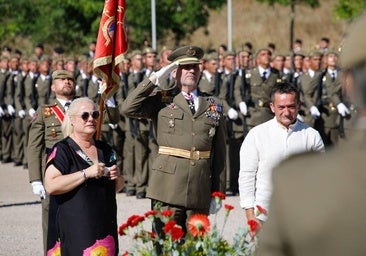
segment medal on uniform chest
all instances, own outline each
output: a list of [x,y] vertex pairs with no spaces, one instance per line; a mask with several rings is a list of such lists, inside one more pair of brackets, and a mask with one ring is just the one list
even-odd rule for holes
[[48,117],[52,114],[52,111],[50,107],[46,107],[44,113],[45,116]]
[[51,130],[51,137],[55,138],[57,135],[56,131],[53,127]]
[[216,131],[216,126],[215,128],[214,126],[210,128],[209,133],[209,137],[213,137],[214,136]]
[[169,128],[174,128],[175,124],[174,119],[170,119],[169,122]]

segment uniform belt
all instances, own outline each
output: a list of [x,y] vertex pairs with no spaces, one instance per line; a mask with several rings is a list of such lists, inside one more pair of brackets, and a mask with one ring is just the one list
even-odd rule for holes
[[197,151],[192,149],[191,151],[177,148],[163,146],[159,146],[159,148],[158,153],[164,155],[168,155],[180,157],[189,159],[193,160],[206,159],[210,158],[210,151]]

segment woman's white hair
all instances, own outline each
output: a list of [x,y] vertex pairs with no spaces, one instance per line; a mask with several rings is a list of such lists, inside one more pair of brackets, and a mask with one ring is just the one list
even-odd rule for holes
[[86,97],[83,97],[73,100],[65,114],[64,120],[62,123],[62,127],[61,127],[64,137],[70,136],[74,131],[74,128],[71,122],[71,118],[69,118],[73,115],[79,114],[78,111],[81,105],[87,103],[91,104],[95,107],[93,108],[96,109],[96,105],[90,98]]

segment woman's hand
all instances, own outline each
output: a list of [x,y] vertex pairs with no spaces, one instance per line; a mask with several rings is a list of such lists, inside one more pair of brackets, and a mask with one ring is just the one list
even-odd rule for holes
[[87,178],[94,178],[98,179],[104,176],[105,168],[105,164],[103,163],[97,163],[84,170]]
[[108,177],[112,180],[114,180],[120,177],[121,176],[119,168],[118,169],[117,165],[112,165],[114,166],[109,167],[109,174],[106,176],[110,176]]

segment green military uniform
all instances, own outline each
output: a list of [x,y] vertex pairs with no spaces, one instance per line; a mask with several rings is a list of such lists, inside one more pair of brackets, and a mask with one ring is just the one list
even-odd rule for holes
[[250,70],[250,75],[247,75],[249,80],[250,92],[250,100],[248,105],[248,115],[246,119],[249,129],[257,125],[267,121],[273,118],[273,114],[269,107],[271,101],[270,96],[271,90],[275,83],[279,81],[280,79],[279,75],[277,70],[271,68],[269,73],[267,79],[263,80],[259,71],[258,66]]
[[315,120],[314,124],[314,128],[319,131],[326,146],[329,146],[337,144],[339,137],[339,130],[340,119],[339,114],[337,109],[337,105],[342,102],[340,75],[342,74],[338,71],[337,77],[333,78],[329,72],[326,70],[322,72],[316,72],[313,79],[311,81],[310,88],[305,92],[305,96],[313,96],[306,99],[311,107],[313,105],[317,106],[321,114],[321,116]]
[[[148,197],[170,204],[193,209],[204,209],[208,210],[212,191],[218,191],[225,192],[225,180],[220,179],[221,175],[225,169],[225,121],[221,115],[218,126],[213,125],[206,114],[210,106],[210,102],[207,97],[199,97],[199,109],[193,116],[185,99],[181,93],[175,96],[172,104],[166,106],[161,101],[159,94],[152,97],[147,96],[155,89],[155,85],[148,80],[144,80],[130,95],[123,104],[122,112],[128,116],[151,118],[156,126],[157,136],[157,140],[159,147],[159,153],[153,165],[147,193]],[[192,157],[177,157],[173,155],[168,155],[161,152],[168,148],[192,152]],[[210,157],[200,158],[195,158],[194,156],[197,151],[204,152],[210,152]]]
[[366,207],[364,203],[366,192],[365,182],[366,176],[364,165],[364,160],[366,152],[365,131],[361,131],[353,140],[323,155],[301,155],[294,157],[280,165],[273,172],[273,191],[269,213],[269,218],[259,236],[260,244],[256,256],[283,256],[288,255],[305,256],[310,255],[315,256],[334,255],[338,256],[349,255],[364,255],[365,251],[364,240],[364,230],[366,230]]
[[[26,164],[26,160],[24,148],[25,140],[25,135],[26,131],[24,125],[24,120],[26,116],[25,108],[24,95],[24,82],[26,78],[27,74],[23,72],[19,72],[16,79],[16,83],[14,91],[14,99],[15,115],[13,125],[14,123],[13,138],[13,153],[14,157],[13,158],[15,165],[19,165]],[[24,111],[22,116],[18,115],[20,111]]]
[[[144,118],[138,118],[128,117],[126,120],[126,140],[124,150],[124,155],[125,159],[124,168],[127,179],[127,195],[141,194],[146,192],[149,174],[149,151],[148,147],[149,143],[149,134],[150,128],[148,120]],[[138,72],[131,71],[127,79],[128,85],[127,96],[137,88],[139,83],[143,80],[144,74],[142,71]]]
[[[61,129],[61,122],[51,108],[58,108],[63,112],[63,107],[59,101],[55,101],[52,105],[41,105],[37,110],[35,119],[32,121],[29,133],[28,149],[27,149],[29,173],[29,182],[40,181],[44,184],[44,173],[47,153],[48,155],[54,144],[64,138]],[[49,201],[49,195],[47,194],[46,198],[42,202],[42,223],[44,248],[46,248],[47,240]]]
[[13,75],[10,71],[6,71],[1,77],[0,92],[0,106],[4,109],[5,114],[2,118],[1,136],[2,152],[3,162],[12,162],[12,121],[14,116],[9,113],[7,109],[9,105],[14,107]]

